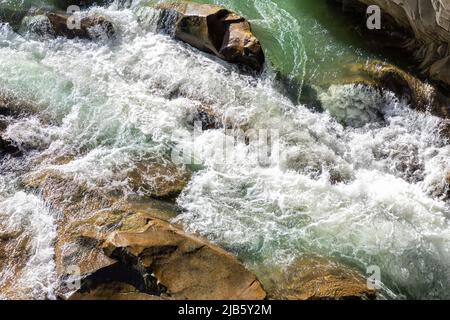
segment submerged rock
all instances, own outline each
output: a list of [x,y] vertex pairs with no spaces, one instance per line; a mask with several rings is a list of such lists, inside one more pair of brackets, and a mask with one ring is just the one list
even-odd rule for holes
[[67,273],[62,272],[61,277],[63,286],[59,289],[59,296],[74,299],[139,299],[143,300],[168,299],[259,299],[265,298],[265,293],[255,276],[244,268],[234,257],[203,239],[186,233],[179,228],[165,221],[153,217],[150,213],[125,210],[121,209],[109,210],[100,210],[87,221],[80,221],[77,227],[72,223],[73,240],[78,239],[78,250],[83,248],[90,253],[82,259],[64,261],[65,265],[74,264],[80,268],[81,287],[75,292],[64,287],[64,283],[70,281]]
[[285,300],[366,300],[376,298],[376,291],[369,289],[367,285],[367,281],[357,272],[339,263],[320,257],[302,257],[294,262],[286,271],[283,278],[277,284],[277,288],[270,294],[270,298]]
[[63,36],[70,39],[75,38],[98,40],[104,38],[108,39],[114,37],[114,26],[108,19],[100,15],[95,14],[80,18],[80,27],[69,28],[70,24],[69,18],[72,17],[68,14],[50,12],[45,15],[50,23],[52,30],[54,36]]
[[13,29],[17,29],[19,27],[22,20],[27,14],[28,10],[20,8],[13,8],[7,5],[2,5],[4,4],[0,3],[0,23],[8,23]]
[[174,27],[174,31],[175,37],[187,43],[200,50],[214,54],[220,58],[229,62],[238,63],[245,65],[255,70],[260,70],[264,63],[265,58],[261,45],[259,41],[252,32],[251,25],[245,18],[222,7],[214,5],[191,3],[181,3],[177,4],[165,4],[158,7],[163,10],[176,13],[178,17]]
[[26,100],[20,98],[13,93],[7,90],[0,88],[0,116],[11,117],[18,117],[22,115],[26,115],[37,112],[37,107],[30,102]]
[[190,179],[190,175],[184,168],[175,166],[174,164],[170,163],[147,162],[143,161],[136,164],[134,168],[129,172],[127,173],[129,185],[134,192],[138,192],[141,191],[151,195],[156,198],[170,199],[178,196],[185,187]]
[[369,86],[384,90],[390,91],[397,95],[400,99],[404,99],[408,103],[414,108],[420,111],[429,111],[435,115],[445,118],[450,118],[450,100],[434,87],[425,83],[416,77],[405,71],[391,64],[374,60],[364,64],[356,64],[351,66],[352,77],[345,80],[346,82],[360,84]]
[[362,127],[368,123],[384,121],[382,112],[385,104],[385,100],[382,94],[375,88],[360,84],[356,85],[350,84],[352,85],[333,85],[328,88],[328,90],[319,94],[318,98],[323,108],[327,110],[335,119],[345,126],[358,127]]

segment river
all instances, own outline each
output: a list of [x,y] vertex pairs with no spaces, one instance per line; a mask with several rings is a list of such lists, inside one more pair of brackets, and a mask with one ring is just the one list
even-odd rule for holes
[[[37,109],[19,118],[10,119],[2,137],[12,140],[22,151],[22,157],[6,156],[0,160],[0,235],[25,232],[31,240],[26,266],[18,275],[11,275],[6,265],[0,272],[0,287],[15,276],[16,288],[27,298],[54,298],[55,276],[53,244],[57,236],[56,223],[59,214],[35,192],[24,187],[21,179],[51,169],[95,188],[118,191],[125,196],[145,196],[146,190],[132,190],[126,178],[129,171],[146,159],[167,161],[174,148],[193,151],[198,164],[188,166],[193,173],[190,183],[178,198],[179,215],[173,220],[183,224],[188,230],[205,236],[232,252],[263,280],[304,254],[318,254],[336,259],[365,273],[368,266],[380,267],[384,296],[390,298],[450,298],[450,249],[449,202],[440,196],[450,161],[450,146],[438,133],[442,119],[415,111],[388,92],[383,93],[360,86],[338,84],[347,64],[383,57],[368,52],[349,31],[343,18],[323,1],[301,0],[218,0],[213,2],[237,11],[249,19],[265,50],[269,63],[260,75],[250,74],[177,41],[158,29],[155,10],[145,7],[145,1],[133,1],[131,8],[122,8],[115,3],[107,7],[94,7],[88,10],[107,16],[114,24],[117,36],[115,40],[93,42],[76,39],[42,39],[14,32],[8,24],[0,24],[0,88],[33,102]],[[228,143],[231,135],[224,129],[206,130],[192,138],[191,116],[200,101],[237,128],[271,130],[277,133],[277,152],[263,163],[259,160],[258,143]],[[309,87],[316,89],[324,111],[318,111],[300,101],[302,91]],[[222,156],[224,142],[227,154],[225,162]],[[288,80],[288,91],[279,76]],[[151,182],[154,177],[146,176],[143,180]],[[68,156],[70,161],[57,161]],[[0,4],[15,1],[1,0]]]

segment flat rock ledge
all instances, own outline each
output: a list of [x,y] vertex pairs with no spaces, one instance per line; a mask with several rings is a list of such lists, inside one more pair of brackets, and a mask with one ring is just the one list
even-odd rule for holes
[[179,228],[163,220],[152,218],[142,230],[129,232],[119,231],[110,234],[102,245],[105,255],[115,262],[110,265],[96,271],[86,277],[81,289],[71,295],[69,299],[149,299],[204,300],[208,299],[217,300],[261,300],[266,297],[266,293],[254,274],[250,272],[233,256],[222,249],[197,236],[188,234]]

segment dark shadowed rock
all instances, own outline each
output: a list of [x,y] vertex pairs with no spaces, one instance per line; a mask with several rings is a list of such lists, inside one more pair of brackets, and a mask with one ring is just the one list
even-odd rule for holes
[[159,6],[160,9],[177,13],[179,17],[175,26],[175,37],[187,43],[200,50],[214,54],[224,60],[245,65],[255,70],[260,70],[264,63],[265,58],[261,45],[259,41],[252,32],[250,24],[245,18],[222,7],[213,5],[190,3],[182,3],[180,4],[167,4]]
[[5,7],[4,5],[0,4],[0,23],[7,23],[15,30],[19,27],[23,18],[27,15],[28,11],[29,10],[22,9]]
[[9,154],[15,156],[20,155],[20,151],[11,141],[3,139],[1,136],[2,133],[0,129],[0,158],[2,155]]
[[36,112],[38,108],[29,101],[22,99],[9,90],[5,90],[0,87],[0,116],[11,117],[18,117],[24,115],[28,115]]
[[11,121],[24,115],[28,115],[36,112],[36,106],[29,102],[18,97],[11,92],[7,90],[0,89],[0,156],[6,154],[17,156],[21,154],[19,148],[11,141],[2,137],[3,133],[7,128]]
[[[87,185],[56,171],[44,171],[38,174],[32,174],[23,179],[23,183],[28,187],[40,189],[43,198],[64,214],[58,221],[58,235],[55,245],[55,260],[59,284],[56,290],[58,296],[62,298],[81,299],[250,299],[264,299],[265,293],[255,276],[247,270],[235,257],[210,243],[206,240],[186,233],[182,229],[158,218],[169,219],[177,214],[168,212],[170,208],[158,204],[153,206],[151,202],[131,203],[118,194],[104,192],[99,188],[91,188]],[[146,175],[160,176],[165,173],[171,174],[170,166],[159,166],[155,172],[155,165],[149,162],[149,166],[142,165],[128,176],[133,185],[140,186]],[[71,265],[78,268],[81,287],[77,290],[66,285],[72,283],[70,269]],[[179,190],[179,186],[164,180],[157,180],[161,185],[160,191]]]

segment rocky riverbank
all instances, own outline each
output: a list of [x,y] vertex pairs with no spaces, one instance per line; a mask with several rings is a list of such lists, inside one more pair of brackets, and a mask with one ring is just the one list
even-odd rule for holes
[[377,30],[365,33],[377,37],[381,33],[384,37],[378,38],[380,42],[385,41],[381,46],[389,46],[405,50],[410,53],[411,57],[416,63],[416,67],[423,76],[444,88],[448,91],[450,87],[450,6],[447,0],[423,0],[419,1],[397,0],[337,0],[342,4],[344,11],[357,14],[362,26],[365,26],[365,11],[369,5],[378,5],[382,10],[382,30]]

